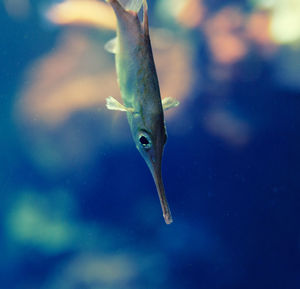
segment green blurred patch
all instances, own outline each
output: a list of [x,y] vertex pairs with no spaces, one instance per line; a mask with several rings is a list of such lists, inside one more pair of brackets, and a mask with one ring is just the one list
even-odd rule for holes
[[37,247],[41,250],[50,253],[57,253],[71,247],[73,240],[78,238],[78,229],[71,219],[73,205],[70,197],[64,192],[60,191],[49,194],[41,194],[31,191],[27,191],[22,193],[16,200],[9,211],[6,219],[7,231],[9,237],[14,241],[31,245]]

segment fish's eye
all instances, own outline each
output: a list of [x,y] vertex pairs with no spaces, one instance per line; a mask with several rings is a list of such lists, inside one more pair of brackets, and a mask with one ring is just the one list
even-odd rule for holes
[[140,139],[139,138],[141,144],[144,145],[148,145],[149,143],[149,142],[145,136],[141,136]]
[[146,149],[151,147],[151,142],[149,137],[143,134],[142,133],[139,137],[139,141],[143,148],[147,148]]

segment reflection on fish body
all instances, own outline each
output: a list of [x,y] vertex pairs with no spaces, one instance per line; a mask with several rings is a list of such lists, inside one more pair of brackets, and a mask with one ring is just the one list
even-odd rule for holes
[[[151,172],[154,179],[160,200],[164,218],[167,224],[172,223],[172,218],[166,197],[161,172],[161,165],[163,150],[167,139],[165,127],[163,110],[177,106],[179,102],[169,97],[162,101],[160,95],[160,91],[150,43],[146,0],[107,0],[111,5],[117,17],[117,38],[109,42],[106,47],[110,52],[116,53],[116,66],[120,90],[124,105],[120,103],[112,97],[107,98],[107,109],[126,111],[133,138],[137,148],[146,162]],[[141,23],[137,14],[143,5],[143,22]]]

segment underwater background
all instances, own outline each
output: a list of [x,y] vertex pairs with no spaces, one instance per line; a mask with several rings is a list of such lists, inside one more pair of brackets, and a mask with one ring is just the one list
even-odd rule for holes
[[179,99],[181,105],[165,113],[168,139],[163,158],[163,175],[167,196],[174,220],[170,226],[164,223],[156,190],[150,172],[134,146],[125,113],[108,111],[105,107],[105,98],[111,95],[120,100],[113,56],[104,50],[105,43],[115,36],[115,20],[111,9],[104,1],[86,0],[49,1],[3,0],[0,4],[0,256],[0,289],[7,289],[210,289],[214,288],[225,289],[300,289],[300,152],[300,0],[250,0],[246,1],[198,0],[148,0],[152,44],[163,98],[169,96]]

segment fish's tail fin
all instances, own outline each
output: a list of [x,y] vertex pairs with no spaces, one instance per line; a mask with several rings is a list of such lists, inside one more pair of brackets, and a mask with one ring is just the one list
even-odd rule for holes
[[118,0],[124,7],[127,10],[133,11],[137,13],[139,13],[139,12],[143,6],[143,28],[146,35],[149,34],[148,14],[148,7],[147,0]]
[[121,11],[123,15],[124,10],[125,11],[129,11],[133,12],[134,15],[137,15],[143,6],[143,28],[145,35],[149,35],[148,13],[148,7],[147,0],[106,0],[107,3],[111,4],[115,11]]
[[110,3],[117,2],[122,5],[122,6],[124,9],[133,11],[137,13],[139,12],[143,4],[144,0],[106,0],[106,2]]

